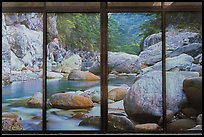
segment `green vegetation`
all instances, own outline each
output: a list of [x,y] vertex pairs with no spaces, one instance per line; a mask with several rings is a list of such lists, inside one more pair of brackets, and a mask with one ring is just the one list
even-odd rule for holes
[[108,41],[109,51],[114,51],[116,52],[121,51],[132,54],[136,54],[138,55],[141,50],[140,45],[141,41],[145,38],[142,38],[146,35],[143,35],[143,34],[146,29],[147,28],[139,28],[146,22],[152,21],[154,14],[148,16],[144,13],[111,13],[113,14],[109,14],[108,27],[109,37]]
[[183,30],[191,31],[194,32],[198,33],[202,35],[202,13],[200,12],[172,12],[173,13],[169,13],[165,16],[167,16],[166,21],[168,27],[169,25],[173,26],[178,29],[182,31]]
[[60,13],[62,14],[57,14],[57,29],[59,33],[59,37],[62,42],[62,46],[63,45],[65,49],[70,49],[77,48],[81,50],[87,50],[92,51],[99,50],[100,48],[100,15],[98,14],[91,13],[87,14],[79,13],[68,13],[70,14],[64,13]]
[[142,37],[142,38],[139,44],[140,44],[140,47],[142,51],[143,49],[143,43],[145,38],[152,34],[161,32],[161,14],[149,13],[147,13],[144,15],[152,17],[152,20],[147,21],[143,24],[140,27],[140,32],[139,36]]
[[[152,34],[161,32],[161,13],[112,13],[108,15],[108,50],[110,51],[117,52],[122,51],[127,53],[134,54],[138,55],[141,51],[143,49],[143,45],[144,39],[148,36]],[[57,15],[57,28],[59,35],[59,37],[62,42],[63,47],[66,49],[71,49],[78,48],[79,50],[98,51],[100,50],[100,14],[92,13],[61,13]],[[202,27],[200,27],[202,24],[202,13],[184,12],[175,12],[177,13],[172,12],[167,14],[166,26],[172,26],[178,30],[182,30],[186,29],[189,31],[195,32],[202,33]]]

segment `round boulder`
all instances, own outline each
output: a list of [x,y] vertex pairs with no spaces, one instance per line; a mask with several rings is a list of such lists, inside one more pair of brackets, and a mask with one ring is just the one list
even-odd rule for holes
[[88,108],[93,107],[93,103],[91,99],[80,95],[71,94],[67,93],[55,93],[57,94],[53,94],[50,99],[50,103],[53,108],[71,109],[84,108]]

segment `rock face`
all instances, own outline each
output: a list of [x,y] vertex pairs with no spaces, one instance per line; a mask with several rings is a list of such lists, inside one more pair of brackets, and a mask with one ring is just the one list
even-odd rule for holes
[[80,95],[76,95],[67,93],[57,93],[53,95],[52,95],[50,99],[51,106],[55,108],[69,109],[74,108],[72,109],[79,108],[88,108],[93,107],[93,103],[91,99],[85,97]]
[[[139,77],[130,89],[124,100],[124,105],[126,113],[130,116],[134,116],[138,114],[148,114],[156,116],[162,116],[163,111],[162,108],[162,71],[151,71]],[[186,102],[186,95],[184,94],[182,84],[184,80],[187,76],[179,72],[167,72],[166,75],[167,80],[166,78],[167,83],[166,88],[167,89],[166,93],[167,99],[166,97],[167,109],[172,111],[174,113],[178,112],[178,111],[182,104]],[[195,75],[196,76],[199,74]]]
[[48,43],[47,48],[47,49],[48,55],[47,53],[48,57],[48,61],[49,60],[57,62],[61,62],[64,58],[66,56],[66,52],[60,45],[57,39],[55,40],[51,41],[53,42]]
[[[140,73],[140,69],[141,63],[140,65],[139,57],[137,55],[133,55],[122,52],[108,52],[108,64],[109,72],[114,71],[112,70],[122,73]],[[100,73],[100,62],[99,60],[95,62],[94,62],[90,69],[90,72],[94,72],[92,73],[96,74]]]
[[9,26],[8,28],[9,34],[10,32],[9,39],[9,44],[11,45],[11,49],[14,54],[20,59],[21,59],[23,63],[28,65],[28,66],[32,67],[35,65],[37,65],[42,66],[43,54],[43,32],[41,31],[36,31],[28,29],[25,25],[19,24],[18,24],[14,26]]
[[[186,32],[179,32],[174,30],[172,31],[166,32],[166,53],[167,57],[172,57],[177,56],[182,53],[186,53],[186,54],[194,56],[198,55],[201,51],[202,44],[199,44],[202,42],[202,38],[201,37],[198,33]],[[152,65],[162,60],[162,44],[161,33],[157,33],[159,34],[153,34],[147,37],[144,41],[144,51],[141,52],[139,56],[142,64],[151,65]]]
[[[5,13],[3,14],[2,15],[2,74],[3,78],[2,80],[2,84],[7,83],[9,83],[9,81],[26,80],[35,79],[34,77],[39,77],[34,74],[35,73],[32,74],[28,73],[28,75],[24,75],[24,73],[20,73],[20,72],[24,66],[29,67],[36,70],[42,68],[43,60],[43,14],[39,13]],[[17,74],[16,71],[20,71]]]
[[19,116],[14,113],[10,112],[3,112],[2,115],[2,131],[19,131],[23,130],[23,128],[21,124],[19,122],[21,119]]
[[52,15],[54,16],[49,15],[48,18],[48,26],[47,24],[48,28],[47,27],[48,31],[48,32],[50,40],[56,38],[58,36],[57,23],[57,16]]
[[35,13],[17,13],[19,14],[12,13],[8,13],[10,14],[6,14],[6,25],[9,26],[17,24],[23,24],[27,26],[27,28],[28,28],[32,30],[39,31],[43,31],[43,14]]
[[10,44],[8,43],[7,34],[7,27],[5,23],[5,18],[3,12],[2,15],[2,85],[10,83],[10,79],[11,67],[11,57]]
[[24,67],[24,63],[12,52],[11,53],[11,70],[18,71],[19,71]]
[[68,79],[71,80],[80,80],[93,81],[100,80],[100,77],[95,75],[94,74],[90,72],[86,72],[78,70],[74,70],[69,74]]
[[27,100],[27,103],[29,107],[42,107],[42,100],[43,102],[42,93],[40,92],[36,92],[38,93],[35,93],[32,97]]
[[193,78],[189,78],[184,80],[183,83],[183,88],[188,100],[190,104],[191,105],[196,108],[200,110],[202,110],[202,77],[197,77]]

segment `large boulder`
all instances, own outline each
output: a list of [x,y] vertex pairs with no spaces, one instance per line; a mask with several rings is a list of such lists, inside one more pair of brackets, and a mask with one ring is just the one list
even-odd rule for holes
[[82,70],[81,69],[82,60],[81,57],[79,55],[73,54],[73,55],[67,58],[61,62],[61,65],[63,68],[68,67],[74,69]]
[[190,105],[191,105],[196,108],[200,110],[202,110],[202,77],[195,77],[193,78],[188,78],[183,81],[183,89],[186,95]]
[[91,99],[80,95],[77,95],[69,93],[56,93],[51,96],[50,101],[51,107],[57,108],[68,109],[86,108],[90,108],[93,107],[93,103]]
[[180,47],[179,47],[173,51],[173,52],[168,55],[170,57],[174,57],[184,53],[189,55],[193,57],[195,57],[201,53],[202,53],[202,44],[200,43],[191,43],[193,44],[184,45]]
[[[139,57],[136,55],[129,54],[124,52],[108,52],[108,66],[109,72],[113,71],[113,70],[118,72],[121,73],[140,73],[141,70],[140,69],[141,64],[140,63]],[[92,73],[96,74],[100,73],[100,60],[99,60],[95,62],[94,62],[90,69],[90,72],[94,72]]]
[[182,130],[190,129],[196,126],[196,122],[194,120],[188,119],[179,119],[169,124],[167,124],[167,130],[171,131],[175,131]]
[[118,101],[123,100],[126,95],[128,92],[127,90],[120,88],[113,88],[113,89],[109,91],[108,95],[108,99],[115,100],[113,101]]
[[[155,116],[162,116],[163,114],[162,99],[162,71],[151,71],[143,75],[139,76],[128,92],[128,93],[124,99],[124,105],[126,113],[130,116],[135,116],[138,114],[149,114]],[[195,77],[199,75],[197,74],[193,74],[193,76],[189,74],[183,74],[179,72],[166,72],[166,82],[167,80],[166,89],[166,101],[167,109],[172,111],[174,113],[178,112],[183,103],[186,103],[186,96],[183,91],[183,82],[185,78],[190,77]],[[192,73],[194,72],[190,72],[188,73]]]
[[140,52],[139,57],[142,64],[151,65],[152,65],[162,60],[162,42],[159,42],[155,44],[146,48],[144,51]]
[[89,81],[93,81],[100,80],[100,77],[96,75],[94,75],[94,74],[90,72],[86,72],[78,70],[74,70],[69,74],[68,79],[71,80],[77,80],[82,81],[80,80],[84,81],[83,80]]
[[[186,54],[182,54],[180,55],[175,57],[169,58],[171,57],[167,58],[166,59],[166,70],[168,71],[174,68],[177,68],[182,71],[190,71],[192,64],[194,60],[193,57],[190,56]],[[143,72],[146,72],[152,70],[162,70],[162,61],[159,62],[150,67],[145,68],[144,67]]]
[[32,97],[27,100],[27,102],[28,106],[33,107],[42,107],[43,97],[43,96],[41,92],[36,92],[38,93],[35,93]]
[[[108,131],[111,132],[128,132],[135,131],[135,129],[134,125],[129,119],[124,116],[121,116],[109,114],[108,117]],[[93,116],[86,118],[80,122],[79,126],[89,126],[97,128],[98,128],[102,127],[100,126],[101,121],[101,117],[99,116]]]
[[159,42],[162,41],[162,34],[160,33],[156,33],[158,34],[154,34],[150,35],[144,39],[144,44],[143,49],[147,49],[146,48]]

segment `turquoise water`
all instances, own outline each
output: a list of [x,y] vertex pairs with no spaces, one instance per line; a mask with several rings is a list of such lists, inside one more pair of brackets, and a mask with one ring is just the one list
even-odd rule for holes
[[[30,97],[37,92],[43,92],[43,82],[42,78],[37,80],[33,80],[24,82],[15,82],[8,86],[2,87],[2,108],[3,112],[7,111],[10,112],[14,112],[18,114],[22,119],[21,123],[25,130],[42,130],[42,108],[29,108],[23,105],[15,105],[15,103],[26,99]],[[48,79],[47,82],[47,99],[49,99],[52,94],[59,92],[64,92],[83,91],[89,89],[96,89],[96,91],[100,92],[100,81],[75,81],[59,79]],[[50,112],[57,111],[64,112],[64,110],[56,109],[52,108],[47,110],[47,130],[100,130],[93,127],[81,127],[77,125],[81,122],[81,119],[73,119],[72,116],[78,112],[71,113],[66,111],[67,114],[59,115]],[[115,78],[109,78],[109,87],[119,86],[122,84],[126,84],[130,86],[134,83],[134,77],[119,77]],[[98,105],[89,110],[85,113],[92,116],[100,116],[101,111],[100,110],[100,104],[96,104]]]

